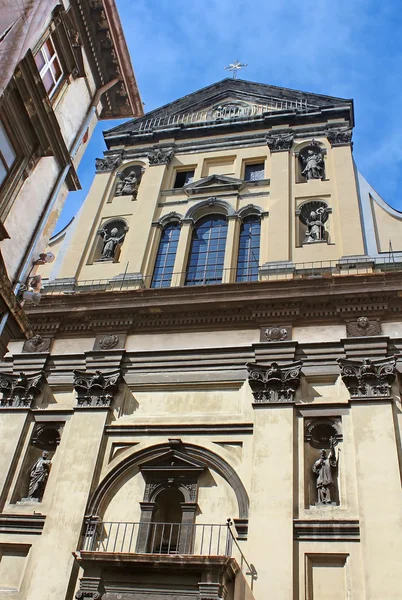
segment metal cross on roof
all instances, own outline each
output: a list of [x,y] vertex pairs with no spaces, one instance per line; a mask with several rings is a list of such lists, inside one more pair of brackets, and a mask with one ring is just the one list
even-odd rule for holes
[[230,63],[230,66],[225,66],[224,69],[227,70],[232,71],[233,73],[233,78],[237,78],[237,72],[241,69],[248,66],[246,63],[242,63],[237,60],[236,60],[232,63]]

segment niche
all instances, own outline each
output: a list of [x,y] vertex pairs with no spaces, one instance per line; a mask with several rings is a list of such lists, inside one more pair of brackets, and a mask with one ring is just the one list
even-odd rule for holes
[[22,504],[34,502],[42,502],[51,468],[52,460],[60,441],[64,425],[62,422],[47,422],[45,423],[37,423],[34,428],[30,443],[12,496],[11,503],[15,503]]
[[313,139],[310,144],[306,146],[299,151],[295,153],[295,158],[296,162],[295,167],[296,179],[296,183],[301,183],[313,180],[326,180],[326,174],[325,172],[326,168],[325,161],[326,149]]
[[117,173],[115,187],[113,197],[124,196],[130,196],[132,201],[137,199],[139,186],[145,169],[139,165],[132,165],[127,167],[120,172]]
[[296,244],[298,247],[316,243],[329,243],[330,237],[328,223],[329,214],[333,211],[323,200],[312,200],[304,203],[296,210],[297,223],[296,224]]
[[339,481],[339,451],[342,439],[341,417],[331,417],[321,418],[317,417],[305,420],[304,433],[305,450],[304,454],[305,476],[304,486],[305,492],[305,507],[309,508],[313,506],[322,507],[336,506],[340,504]]
[[98,262],[110,262],[114,263],[119,262],[122,244],[123,244],[128,229],[126,221],[123,219],[116,218],[108,221],[97,231],[97,236],[94,247],[92,259],[89,263]]

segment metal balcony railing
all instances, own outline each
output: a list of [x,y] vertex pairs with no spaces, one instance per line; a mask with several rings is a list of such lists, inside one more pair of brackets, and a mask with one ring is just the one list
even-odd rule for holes
[[355,260],[351,259],[342,261],[336,260],[317,261],[297,263],[286,263],[270,266],[262,265],[257,268],[253,265],[248,269],[243,269],[240,274],[237,269],[225,269],[214,267],[208,267],[202,271],[197,271],[197,276],[186,282],[187,272],[164,273],[156,283],[153,276],[131,279],[129,274],[125,277],[117,279],[105,279],[83,280],[76,282],[57,280],[43,282],[42,295],[70,294],[106,291],[122,291],[137,288],[146,288],[157,289],[182,286],[189,287],[212,285],[219,285],[223,283],[247,283],[261,281],[271,281],[287,279],[307,279],[334,276],[359,275],[371,273],[396,272],[402,272],[402,261],[400,256],[393,258],[386,257],[380,258],[366,258]]
[[229,519],[226,524],[195,524],[160,522],[100,522],[88,521],[81,548],[82,552],[164,555],[219,556],[235,558],[244,574],[251,578],[251,590],[257,575],[255,567],[246,560],[232,531],[232,523]]

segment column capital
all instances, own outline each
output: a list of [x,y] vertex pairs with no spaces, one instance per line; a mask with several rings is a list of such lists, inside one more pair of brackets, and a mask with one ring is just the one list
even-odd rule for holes
[[28,409],[32,407],[34,400],[41,391],[43,385],[46,380],[43,371],[27,375],[21,371],[19,374],[7,373],[0,373],[0,388],[2,393],[2,397],[0,401],[0,408],[24,408]]
[[121,371],[119,369],[103,373],[100,371],[90,372],[74,370],[74,387],[77,394],[77,404],[76,408],[106,408],[110,407],[114,397],[118,390],[119,384],[122,379]]
[[256,363],[246,363],[249,375],[249,384],[252,390],[255,401],[258,404],[284,403],[293,404],[295,400],[295,393],[300,383],[302,361],[294,361],[296,362],[279,365],[274,362],[270,365],[260,365]]
[[174,149],[166,149],[156,148],[152,150],[147,153],[150,166],[161,165],[166,165],[170,162],[173,157],[174,153]]
[[294,137],[293,131],[288,133],[271,134],[267,136],[266,140],[271,152],[272,153],[288,151],[291,149],[293,143]]
[[389,398],[391,394],[391,387],[396,375],[396,356],[385,358],[386,359],[376,360],[367,359],[359,360],[338,359],[342,379],[349,391],[351,398],[359,398],[376,397]]

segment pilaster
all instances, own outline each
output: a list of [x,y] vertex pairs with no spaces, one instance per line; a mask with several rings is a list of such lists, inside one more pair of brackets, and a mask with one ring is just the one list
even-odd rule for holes
[[190,248],[193,226],[193,219],[183,219],[181,222],[181,229],[180,234],[173,271],[172,286],[183,286],[185,281],[186,269],[188,258],[188,253]]
[[231,283],[236,281],[236,270],[239,245],[240,221],[239,217],[236,215],[228,216],[228,227],[226,245],[224,260],[223,283]]
[[290,157],[289,153],[293,138],[291,134],[287,136],[282,136],[284,142],[279,144],[275,136],[273,143],[268,140],[271,152],[271,163],[270,212],[268,238],[266,247],[261,249],[267,255],[261,255],[260,264],[269,261],[286,261],[291,259],[290,249],[291,245],[291,235],[292,227],[290,206],[291,208],[290,183]]

